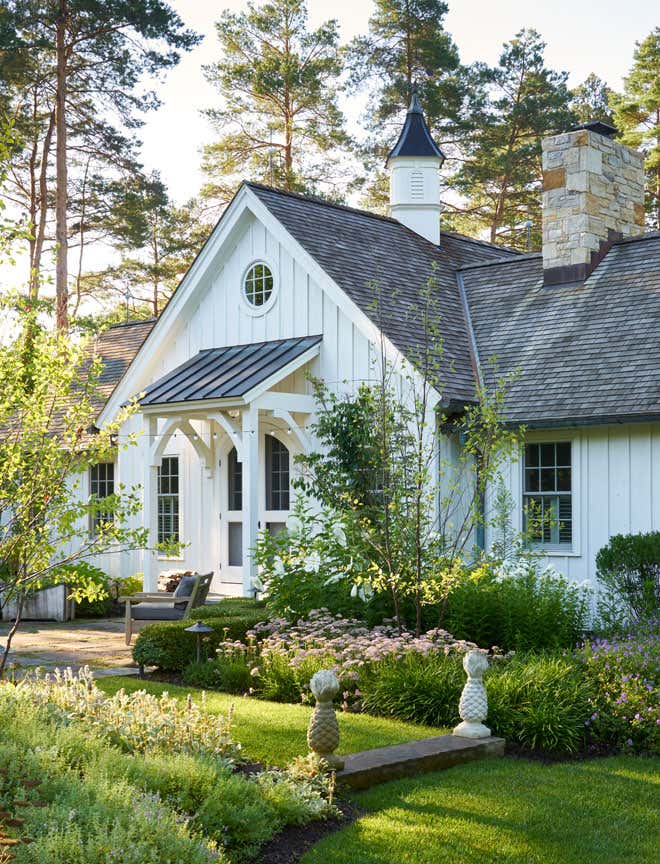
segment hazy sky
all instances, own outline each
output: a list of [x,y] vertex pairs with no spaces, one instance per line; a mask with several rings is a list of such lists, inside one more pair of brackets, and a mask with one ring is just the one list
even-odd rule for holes
[[[547,42],[546,58],[550,66],[568,71],[573,86],[593,71],[617,89],[630,66],[635,42],[644,38],[660,21],[660,4],[653,0],[551,0],[449,0],[450,10],[446,19],[446,27],[458,45],[462,62],[482,61],[496,63],[503,42],[509,39],[522,27],[535,27]],[[214,105],[215,95],[204,79],[201,67],[219,55],[213,24],[225,8],[240,9],[245,7],[244,0],[220,3],[209,0],[171,0],[186,24],[205,36],[203,42],[185,57],[158,88],[164,103],[160,110],[150,116],[141,132],[144,143],[143,155],[145,167],[159,169],[175,198],[181,201],[197,193],[201,181],[199,147],[212,139],[212,133],[198,109]],[[372,0],[308,0],[311,26],[331,17],[338,18],[343,42],[366,30],[372,7]],[[359,122],[360,103],[348,96],[343,101],[343,108],[353,122]]]

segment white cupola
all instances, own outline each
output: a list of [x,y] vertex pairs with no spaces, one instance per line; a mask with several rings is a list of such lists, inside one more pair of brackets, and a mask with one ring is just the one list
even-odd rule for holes
[[439,171],[444,161],[444,155],[435,143],[423,115],[417,94],[414,89],[405,123],[399,138],[387,159],[386,165],[390,173],[390,216],[435,244],[440,244],[440,218],[442,207],[440,201],[440,180]]

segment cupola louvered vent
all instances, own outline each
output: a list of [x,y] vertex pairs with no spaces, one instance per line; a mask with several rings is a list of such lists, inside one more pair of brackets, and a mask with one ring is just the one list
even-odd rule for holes
[[422,172],[418,171],[413,171],[410,176],[410,189],[411,199],[416,200],[423,200],[424,196],[424,178]]

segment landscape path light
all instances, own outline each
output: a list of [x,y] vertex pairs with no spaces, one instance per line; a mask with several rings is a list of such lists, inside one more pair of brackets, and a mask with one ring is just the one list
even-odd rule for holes
[[196,655],[197,663],[201,663],[201,647],[202,635],[213,632],[213,628],[205,624],[199,619],[195,624],[189,627],[185,628],[185,632],[190,632],[196,634]]

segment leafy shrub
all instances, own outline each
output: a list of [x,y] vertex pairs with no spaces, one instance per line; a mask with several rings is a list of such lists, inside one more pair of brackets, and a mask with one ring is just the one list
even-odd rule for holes
[[494,668],[486,678],[489,703],[488,723],[494,732],[529,749],[548,752],[569,753],[579,750],[585,741],[585,722],[588,718],[591,687],[579,662],[570,655],[530,655],[514,658],[501,668]]
[[465,679],[460,657],[435,654],[425,655],[412,653],[400,658],[388,658],[373,666],[369,673],[359,684],[362,695],[362,707],[367,713],[435,726],[451,726],[458,722],[458,706]]
[[654,532],[612,536],[608,544],[600,549],[596,557],[597,577],[603,589],[599,598],[599,611],[606,624],[611,625],[631,623],[660,617],[660,531]]
[[220,656],[213,660],[188,665],[183,672],[184,683],[205,689],[215,689],[230,693],[245,694],[250,690],[254,680],[249,666],[245,658],[241,656]]
[[71,595],[76,602],[76,615],[81,618],[92,617],[105,617],[111,612],[112,604],[109,588],[109,578],[104,571],[86,561],[79,561],[73,564],[63,565],[53,571],[52,578],[59,582],[66,582],[72,589]]
[[660,628],[657,622],[651,622],[637,628],[637,632],[628,634],[619,640],[598,639],[587,643],[579,654],[585,665],[585,673],[595,687],[590,703],[589,717],[585,723],[589,730],[589,736],[596,744],[641,752],[660,753]]
[[541,651],[575,646],[581,639],[589,621],[590,601],[589,589],[572,584],[550,567],[541,571],[535,560],[522,558],[509,567],[486,562],[459,582],[450,595],[442,623],[456,638],[470,640],[484,647],[496,645],[505,651]]
[[184,631],[196,620],[202,620],[213,628],[213,632],[204,637],[202,645],[208,656],[213,655],[219,644],[226,639],[239,640],[245,638],[246,633],[266,617],[263,603],[242,599],[239,603],[232,600],[224,600],[217,604],[202,607],[198,610],[194,610],[192,619],[174,622],[160,622],[148,625],[139,633],[133,648],[133,658],[139,665],[154,666],[167,671],[181,671],[196,659],[196,635]]
[[143,591],[143,579],[141,575],[137,575],[133,576],[129,576],[118,580],[118,596],[129,596]]

